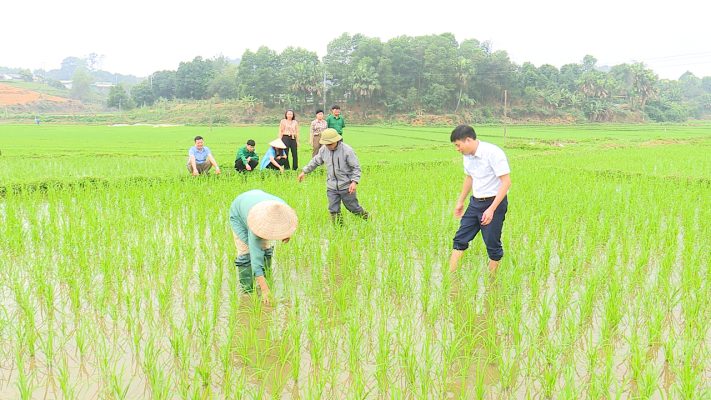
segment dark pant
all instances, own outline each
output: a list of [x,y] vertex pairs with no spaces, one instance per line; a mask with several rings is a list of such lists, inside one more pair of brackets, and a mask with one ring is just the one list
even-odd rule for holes
[[[238,172],[242,172],[247,171],[246,167],[244,163],[241,158],[238,158],[235,162],[235,170]],[[257,167],[258,163],[256,160],[250,160],[248,164],[251,168],[252,171]]]
[[470,243],[481,229],[483,240],[486,246],[488,255],[491,260],[498,261],[503,257],[503,250],[501,242],[501,236],[503,224],[507,210],[508,202],[506,196],[502,201],[497,208],[490,223],[486,225],[481,225],[481,219],[483,214],[493,202],[493,197],[485,201],[481,201],[471,196],[470,202],[461,220],[459,228],[455,235],[453,242],[453,249],[458,250],[466,250]]
[[[288,160],[283,158],[281,159],[276,159],[275,157],[275,161],[280,165],[283,167],[288,168]],[[268,162],[266,166],[267,169],[270,169],[279,170],[279,168],[275,166],[270,162]]]
[[[286,151],[287,157],[291,150],[292,167],[293,171],[298,169],[298,160],[297,141],[289,136],[284,134],[281,138],[284,144],[287,146]],[[290,168],[287,160],[286,169]]]
[[327,189],[328,207],[330,214],[340,214],[341,201],[346,208],[346,209],[352,213],[362,217],[362,218],[367,219],[369,214],[360,206],[355,192],[349,193],[347,189],[343,190],[337,190]]

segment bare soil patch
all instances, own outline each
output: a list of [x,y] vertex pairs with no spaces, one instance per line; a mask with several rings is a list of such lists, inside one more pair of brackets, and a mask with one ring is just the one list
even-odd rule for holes
[[46,101],[58,103],[67,103],[70,101],[64,98],[45,94],[0,83],[0,106],[19,105],[23,105],[38,102]]

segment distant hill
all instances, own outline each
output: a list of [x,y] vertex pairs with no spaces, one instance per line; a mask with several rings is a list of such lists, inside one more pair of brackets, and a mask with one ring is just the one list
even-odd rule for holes
[[42,78],[60,81],[67,81],[72,80],[77,69],[84,69],[93,77],[96,82],[109,82],[115,84],[135,85],[144,79],[133,75],[127,75],[105,71],[97,68],[96,62],[92,62],[92,58],[68,57],[63,60],[59,69],[54,69],[47,71],[40,69],[34,70],[33,74]]

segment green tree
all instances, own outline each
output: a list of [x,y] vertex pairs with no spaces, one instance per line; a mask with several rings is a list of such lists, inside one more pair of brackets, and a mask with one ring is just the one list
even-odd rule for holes
[[181,62],[176,73],[176,96],[180,98],[191,99],[203,99],[208,97],[207,94],[208,85],[214,74],[214,69],[212,63],[208,60],[204,60],[199,56],[194,58],[192,62]]
[[239,97],[238,83],[237,81],[238,69],[236,65],[232,64],[224,64],[223,62],[219,62],[215,69],[215,74],[208,84],[207,93],[207,97],[218,97],[222,99],[234,99]]
[[[155,103],[155,98],[152,90],[150,86],[150,80],[144,80],[144,81],[136,85],[131,88],[131,96],[133,103],[139,106],[151,106]],[[111,98],[111,92],[108,97]],[[109,105],[110,107],[113,105]]]
[[653,71],[644,67],[643,63],[636,63],[631,66],[632,78],[632,91],[634,102],[634,108],[640,110],[644,109],[648,100],[657,96],[658,93],[656,87],[658,79],[657,75],[653,73]]
[[472,66],[473,65],[472,61],[464,57],[459,56],[457,63],[457,73],[456,71],[458,90],[457,102],[455,108],[455,113],[458,111],[463,99],[468,100],[468,96],[466,97],[466,92],[468,89],[469,83],[471,76],[475,72]]
[[314,100],[314,96],[322,95],[323,79],[323,69],[316,53],[300,48],[287,47],[279,56],[281,66],[283,66],[281,72],[281,80],[287,89],[287,93],[297,99],[297,103],[302,106],[306,105],[310,99]]
[[362,36],[358,34],[352,37],[345,32],[339,37],[331,41],[327,46],[327,53],[324,59],[324,67],[328,76],[329,86],[327,90],[331,93],[331,97],[338,101],[346,98],[349,93],[350,87],[349,81],[353,70],[352,57],[358,42]]
[[91,84],[93,83],[93,79],[85,68],[81,67],[76,69],[72,77],[72,86],[70,92],[70,96],[73,98],[84,102],[90,100],[92,94],[91,89]]
[[419,38],[423,51],[423,80],[421,89],[421,96],[426,99],[425,106],[430,112],[442,112],[455,108],[456,91],[457,87],[458,44],[453,34],[448,33],[437,35],[430,35]]
[[124,109],[131,109],[134,105],[121,83],[110,88],[106,106],[111,107],[118,108],[119,110]]
[[360,59],[355,69],[352,74],[351,81],[351,90],[357,103],[360,99],[364,103],[371,99],[375,92],[380,90],[381,86],[378,79],[379,78],[378,73],[374,65],[374,61],[369,57],[365,57]]
[[284,86],[280,72],[281,68],[281,64],[280,59],[276,52],[262,45],[255,53],[247,49],[243,54],[238,69],[238,79],[241,96],[250,96],[258,99],[267,106],[273,106],[278,103],[279,96],[285,93]]
[[175,98],[176,88],[176,72],[174,71],[165,70],[154,72],[149,78],[149,83],[153,93],[154,98],[157,99],[161,98],[169,100]]
[[82,69],[88,73],[88,67],[85,59],[75,57],[66,57],[61,63],[60,69],[57,74],[54,78],[60,80],[66,80],[73,79],[74,75],[78,69]]
[[28,69],[21,69],[19,72],[20,75],[23,81],[28,82],[32,82],[34,78],[32,72]]

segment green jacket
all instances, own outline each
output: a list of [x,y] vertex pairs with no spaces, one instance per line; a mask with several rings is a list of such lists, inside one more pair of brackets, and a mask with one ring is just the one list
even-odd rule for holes
[[253,152],[248,151],[247,146],[244,146],[238,150],[236,157],[237,159],[241,159],[243,161],[244,165],[248,165],[247,159],[249,156],[253,160],[258,162],[259,158],[255,151],[251,151]]
[[335,129],[341,136],[343,133],[343,129],[346,125],[343,116],[340,116],[337,118],[331,114],[330,114],[326,117],[327,127]]

